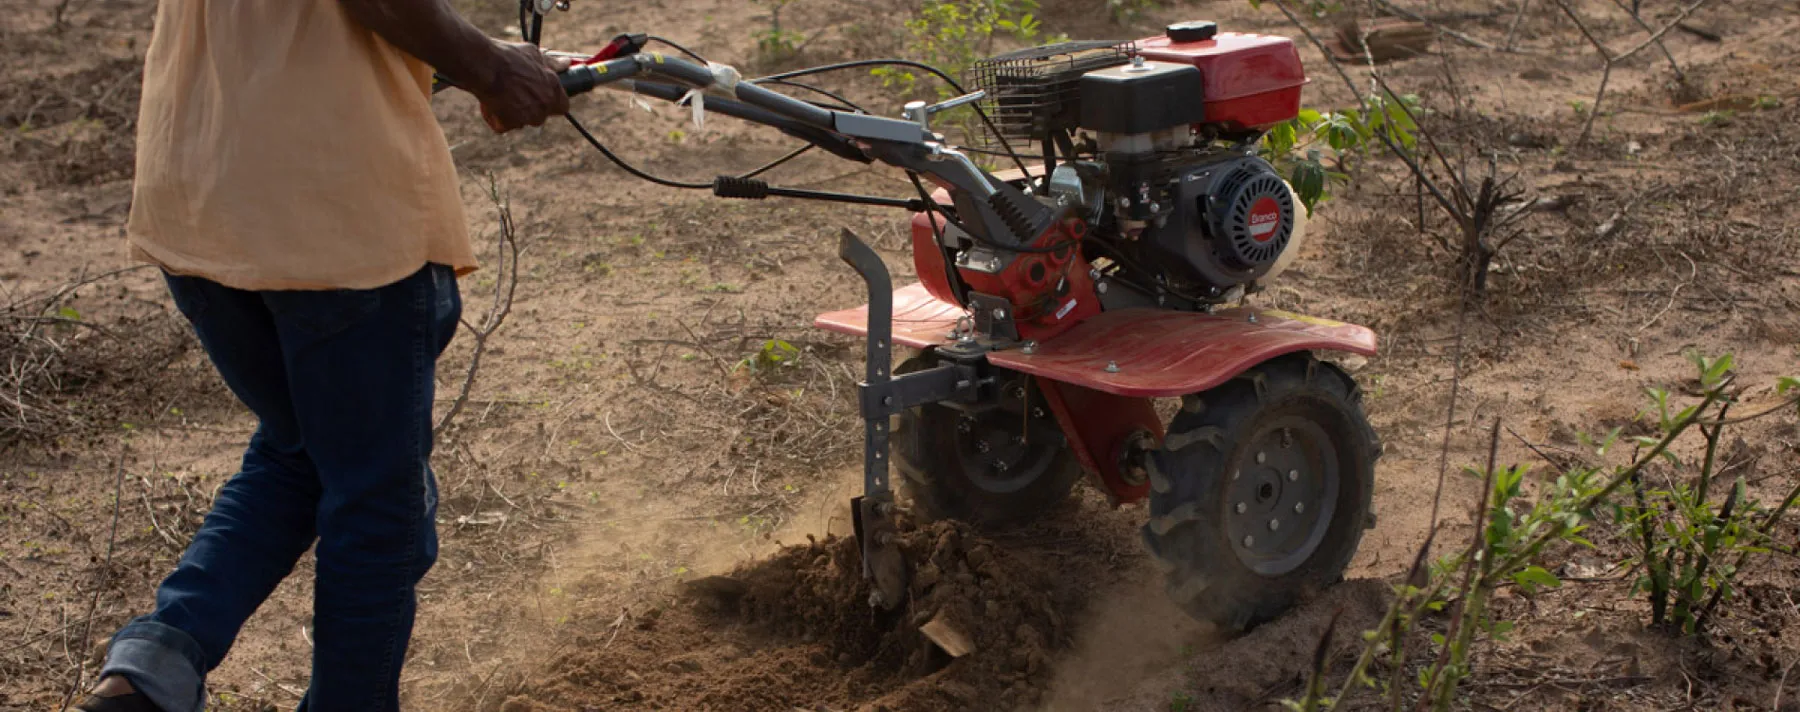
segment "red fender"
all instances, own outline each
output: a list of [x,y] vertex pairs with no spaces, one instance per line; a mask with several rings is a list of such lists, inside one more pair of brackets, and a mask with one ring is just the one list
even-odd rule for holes
[[[1032,348],[991,352],[991,364],[1036,376],[1078,457],[1116,502],[1131,502],[1146,495],[1147,483],[1129,484],[1118,470],[1119,454],[1133,432],[1145,430],[1160,443],[1162,431],[1149,399],[1180,396],[1210,390],[1262,362],[1293,352],[1321,350],[1372,356],[1377,352],[1376,335],[1365,327],[1268,309],[1227,309],[1208,314],[1152,309],[1129,309],[1101,313]],[[923,349],[942,345],[966,310],[935,298],[917,283],[894,292],[893,343]],[[867,334],[867,306],[819,315],[816,327],[845,334]]]
[[1097,314],[1057,338],[1041,343],[1029,355],[1022,349],[995,352],[988,357],[994,365],[1115,395],[1144,398],[1173,397],[1210,390],[1257,364],[1288,353],[1316,350],[1341,351],[1372,357],[1377,351],[1376,336],[1369,328],[1274,310],[1256,309],[1229,309],[1207,314],[1151,309],[1128,309]]

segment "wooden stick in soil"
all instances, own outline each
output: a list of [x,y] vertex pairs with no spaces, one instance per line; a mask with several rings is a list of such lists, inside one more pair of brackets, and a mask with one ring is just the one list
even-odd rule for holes
[[[1685,86],[1687,80],[1686,75],[1681,69],[1677,61],[1668,49],[1660,37],[1654,39],[1654,43],[1665,57],[1678,82]],[[1612,0],[1613,4],[1628,14],[1636,25],[1646,32],[1655,32],[1653,28],[1643,20],[1637,8],[1625,5],[1621,0]]]
[[[1382,620],[1376,627],[1377,631],[1387,630],[1394,626],[1404,607],[1410,594],[1421,596],[1420,601],[1428,602],[1436,598],[1441,591],[1441,587],[1434,587],[1428,591],[1423,590],[1429,583],[1428,561],[1437,530],[1432,528],[1414,558],[1406,579],[1406,585],[1388,608]],[[1364,678],[1367,668],[1372,663],[1377,652],[1379,639],[1367,641],[1362,651],[1332,702],[1333,709],[1347,699],[1359,681]]]
[[1531,0],[1520,0],[1517,12],[1513,20],[1510,24],[1507,36],[1503,44],[1504,50],[1509,51],[1514,49],[1518,31],[1527,12],[1531,4]]
[[1317,712],[1322,709],[1327,709],[1333,704],[1324,700],[1326,666],[1336,627],[1343,612],[1343,608],[1338,608],[1332,615],[1315,648],[1311,663],[1305,695],[1298,708],[1299,712]]
[[1393,14],[1428,26],[1443,34],[1471,47],[1493,51],[1512,52],[1512,50],[1502,48],[1451,29],[1420,15],[1396,6],[1387,0],[1374,0],[1381,8]]
[[1444,634],[1445,641],[1415,709],[1424,711],[1441,700],[1446,706],[1455,682],[1444,678],[1451,665],[1462,662],[1477,621],[1482,614],[1485,596],[1481,593],[1489,588],[1487,580],[1493,557],[1481,555],[1486,551],[1486,522],[1488,508],[1493,499],[1500,421],[1496,418],[1491,432],[1488,459],[1481,492],[1475,508],[1472,523],[1474,533],[1461,565],[1466,567],[1455,612]]
[[[1767,515],[1757,530],[1761,539],[1766,540],[1770,539],[1775,527],[1800,496],[1800,483],[1797,483],[1778,507]],[[1709,599],[1696,616],[1696,627],[1703,627],[1710,618],[1714,610],[1721,600],[1725,591],[1724,587],[1717,587]],[[1747,550],[1741,550],[1732,565],[1733,570],[1742,570],[1751,552]]]
[[1655,535],[1660,526],[1657,512],[1649,507],[1641,472],[1631,478],[1637,510],[1634,516],[1640,519],[1638,525],[1642,534],[1646,574],[1650,580],[1649,600],[1653,625],[1659,625],[1665,620],[1668,586],[1667,570],[1655,554]]
[[[1693,594],[1694,589],[1685,588],[1677,599],[1677,618],[1691,621],[1692,633],[1698,636],[1704,632],[1702,619],[1698,617]],[[1693,575],[1696,588],[1705,582],[1718,539],[1703,536],[1701,553],[1695,566]],[[1722,505],[1714,523],[1722,530],[1729,523],[1740,496],[1741,488],[1734,487]],[[1727,584],[1721,583],[1716,590],[1723,590]]]
[[[97,611],[100,597],[105,589],[110,577],[110,569],[117,539],[117,531],[122,499],[122,487],[128,450],[122,449],[117,463],[115,475],[114,505],[105,555],[88,611],[82,626],[81,644],[87,645],[91,636],[93,619]],[[75,678],[69,688],[59,709],[67,708],[80,689],[85,676],[85,667],[84,662],[77,660]]]

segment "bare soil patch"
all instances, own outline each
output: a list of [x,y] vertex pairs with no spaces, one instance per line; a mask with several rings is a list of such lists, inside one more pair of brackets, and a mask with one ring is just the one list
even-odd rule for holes
[[[559,126],[495,137],[482,126],[468,97],[446,93],[436,103],[466,181],[465,205],[488,250],[495,213],[482,188],[492,174],[511,198],[524,246],[518,304],[486,354],[470,401],[438,448],[443,556],[423,586],[420,624],[404,681],[408,708],[439,710],[1234,710],[1270,708],[1296,691],[1327,623],[1338,621],[1327,668],[1341,675],[1427,531],[1457,351],[1455,257],[1434,237],[1448,230],[1392,162],[1372,161],[1321,210],[1305,255],[1259,303],[1372,325],[1383,337],[1383,355],[1354,366],[1387,453],[1377,471],[1377,528],[1368,533],[1347,583],[1239,640],[1221,641],[1168,606],[1137,539],[1141,508],[1110,509],[1090,490],[1031,528],[983,537],[946,524],[910,530],[905,543],[925,565],[905,613],[873,615],[848,539],[847,502],[858,486],[854,387],[859,345],[809,329],[812,315],[861,302],[861,283],[830,254],[833,235],[847,226],[875,244],[899,280],[911,273],[902,213],[777,202],[731,202],[634,183]],[[1679,389],[1689,376],[1683,349],[1736,353],[1744,382],[1762,385],[1800,365],[1800,84],[1800,20],[1789,3],[1751,0],[1709,5],[1690,21],[1720,40],[1680,31],[1664,38],[1688,78],[1677,84],[1656,49],[1616,69],[1590,142],[1574,147],[1600,67],[1573,24],[1545,7],[1521,17],[1517,52],[1479,50],[1442,37],[1429,56],[1384,65],[1387,76],[1439,109],[1426,124],[1468,155],[1517,173],[1533,205],[1523,236],[1498,256],[1486,299],[1465,320],[1458,416],[1449,426],[1451,467],[1481,461],[1493,417],[1504,418],[1503,462],[1536,462],[1581,448],[1576,433],[1634,426],[1644,386]],[[53,27],[55,0],[32,0],[0,17],[0,298],[0,328],[52,341],[0,342],[0,362],[51,358],[36,374],[37,431],[6,434],[0,462],[0,709],[52,709],[96,661],[96,642],[147,605],[254,426],[212,374],[148,269],[109,276],[49,302],[30,301],[122,266],[136,79],[154,5],[150,0],[77,0],[64,28]],[[1505,591],[1496,607],[1519,628],[1478,655],[1470,706],[1503,709],[1770,709],[1800,704],[1794,558],[1772,557],[1747,577],[1741,603],[1705,644],[1644,629],[1623,542],[1598,540],[1598,550],[1558,552],[1565,587],[1529,597]],[[756,166],[792,149],[782,138],[716,117],[697,130],[682,109],[642,109],[612,95],[577,101],[577,112],[616,149],[655,173],[693,181]],[[212,683],[214,710],[290,708],[307,679],[310,574],[306,563],[257,615]],[[621,31],[655,31],[739,66],[760,66],[751,34],[767,17],[754,2],[579,3],[546,33],[557,47],[592,46]],[[782,16],[810,38],[799,63],[904,53],[909,3],[796,0]],[[1294,34],[1278,14],[1238,4],[1163,3],[1122,27],[1094,3],[1044,2],[1045,24],[1078,37],[1147,35],[1167,21],[1208,17],[1231,29]],[[1742,472],[1765,502],[1792,486],[1800,428],[1771,418],[1746,431]],[[904,178],[809,154],[775,174],[782,185],[907,195]],[[1429,11],[1445,27],[1497,44],[1515,31],[1511,10],[1447,1]],[[1465,541],[1475,481],[1451,473],[1441,541]],[[1354,101],[1308,46],[1308,106],[1342,108]],[[940,612],[974,641],[975,653],[948,660],[917,629]],[[1571,2],[1617,47],[1636,31],[1611,2]],[[776,340],[794,348],[794,364],[753,374],[739,365]],[[900,101],[853,73],[842,82],[851,98],[890,113]],[[461,338],[443,362],[440,389],[453,395],[472,352]],[[484,28],[501,35],[513,20],[503,3],[463,3]],[[462,282],[472,308],[491,299],[495,276],[480,271]],[[729,574],[742,588],[694,596],[684,582]],[[1672,17],[1679,4],[1645,0],[1648,21]]]

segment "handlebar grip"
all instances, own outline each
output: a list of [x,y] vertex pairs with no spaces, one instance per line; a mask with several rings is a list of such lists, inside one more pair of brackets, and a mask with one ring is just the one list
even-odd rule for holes
[[591,65],[581,65],[572,67],[557,76],[562,87],[569,96],[573,96],[585,93],[600,86],[602,74]]

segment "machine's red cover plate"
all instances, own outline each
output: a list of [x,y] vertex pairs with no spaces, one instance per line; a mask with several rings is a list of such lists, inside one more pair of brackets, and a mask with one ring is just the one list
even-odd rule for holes
[[[1130,309],[1103,313],[1040,345],[1031,356],[1018,349],[995,352],[988,358],[994,365],[1122,396],[1143,397],[1172,397],[1209,390],[1256,364],[1282,354],[1310,350],[1343,351],[1368,356],[1376,354],[1377,336],[1365,327],[1273,310],[1234,309],[1205,314],[1149,309]],[[931,297],[916,283],[895,291],[894,343],[915,348],[942,345],[964,310]],[[821,315],[814,323],[822,329],[857,335],[867,333],[867,306]]]
[[[893,292],[893,342],[898,345],[921,349],[944,344],[950,331],[955,327],[957,320],[968,314],[966,310],[933,297],[922,284],[911,284]],[[868,312],[866,304],[857,308],[822,314],[815,319],[814,325],[819,329],[854,335],[867,334]]]
[[1372,357],[1376,352],[1376,334],[1364,327],[1271,310],[1233,309],[1206,314],[1150,309],[1131,309],[1102,313],[1049,342],[1041,344],[1031,356],[1017,349],[993,353],[988,359],[995,365],[1123,396],[1146,397],[1171,397],[1210,390],[1258,363],[1282,354],[1310,350],[1346,351]]
[[1302,88],[1307,82],[1299,56],[1291,39],[1284,37],[1220,31],[1214,39],[1179,44],[1164,35],[1139,41],[1140,53],[1147,60],[1193,65],[1201,70],[1204,84],[1205,122],[1230,125],[1236,128],[1264,128],[1295,117],[1299,111]]

